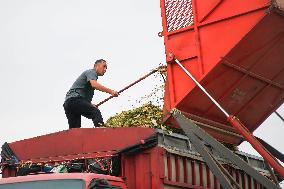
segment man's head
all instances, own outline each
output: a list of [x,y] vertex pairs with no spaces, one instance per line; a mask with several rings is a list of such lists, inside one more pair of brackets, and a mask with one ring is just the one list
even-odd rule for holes
[[107,69],[107,62],[103,59],[98,59],[100,60],[96,60],[94,65],[94,69],[95,69],[98,76],[103,76],[105,73]]

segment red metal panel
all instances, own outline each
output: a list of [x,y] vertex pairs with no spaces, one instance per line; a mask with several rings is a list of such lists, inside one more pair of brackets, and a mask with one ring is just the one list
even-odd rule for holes
[[164,175],[164,164],[163,157],[164,153],[162,153],[161,148],[157,147],[151,149],[134,155],[128,156],[123,156],[122,159],[122,175],[120,175],[124,178],[128,178],[126,180],[127,185],[129,189],[157,189],[162,188],[162,180],[159,176]]
[[17,156],[18,159],[23,160],[37,159],[42,158],[54,160],[59,157],[66,156],[66,158],[73,155],[75,160],[76,155],[86,156],[100,152],[104,153],[106,155],[112,154],[112,153],[127,147],[135,144],[139,144],[142,140],[154,134],[155,130],[148,128],[81,128],[77,129],[73,129],[59,132],[42,136],[15,142],[9,144],[11,148]]
[[[144,188],[151,189],[174,188],[190,188],[199,189],[203,188],[208,189],[221,189],[220,183],[216,179],[208,167],[198,158],[197,159],[168,152],[163,148],[159,147],[154,147],[152,148],[133,155],[122,155],[121,172],[121,177],[125,179],[128,189],[140,189]],[[238,183],[246,188],[260,188],[259,182],[258,184],[246,174],[232,167],[225,166]]]
[[208,166],[206,166],[206,172],[207,186],[209,188],[211,188],[211,181],[210,174],[210,170]]
[[[161,0],[161,8],[163,23],[163,32],[165,44],[165,51],[168,63],[168,76],[165,91],[165,100],[164,109],[165,121],[169,124],[175,125],[172,119],[169,119],[168,113],[172,108],[176,108],[191,115],[191,120],[194,116],[217,122],[211,126],[218,127],[225,125],[225,130],[230,127],[225,118],[225,117],[182,71],[179,67],[170,61],[174,55],[186,68],[230,114],[237,116],[245,125],[250,131],[254,131],[271,113],[283,103],[284,95],[284,53],[284,18],[283,10],[276,9],[268,10],[271,2],[267,0],[239,1],[240,0],[205,0],[201,1],[193,0],[179,0],[175,1],[165,0]],[[181,1],[185,2],[190,10],[193,17],[193,24],[182,27],[173,31],[168,29],[167,17],[175,13]],[[222,138],[218,133],[211,131],[211,134],[218,139],[228,143],[238,144],[243,140],[239,137]],[[177,5],[175,7],[169,6],[169,2]],[[238,133],[233,129],[229,129],[233,132]],[[169,7],[174,10],[170,12]],[[179,23],[179,19],[175,22]],[[185,15],[180,14],[181,17]]]
[[151,180],[150,171],[151,173],[150,164],[150,154],[148,153],[141,153],[141,154],[124,158],[123,163],[124,169],[124,173],[122,176],[126,178],[126,182],[129,189],[140,189],[147,188],[151,189]]
[[241,14],[243,14],[268,5],[269,1],[265,0],[255,0],[249,3],[245,1],[233,0],[217,0],[211,1],[213,0],[209,1],[196,1],[198,12],[199,23],[216,21],[217,20],[225,19],[231,17]]
[[[13,177],[2,179],[0,179],[0,184],[2,189],[3,187],[2,183],[3,184],[13,184],[17,183],[26,182],[41,181],[54,180],[77,179],[84,180],[86,184],[86,189],[87,189],[89,184],[92,179],[104,179],[108,180],[111,184],[115,184],[115,186],[119,186],[123,189],[127,189],[122,179],[120,178],[108,175],[97,174],[93,173],[61,173],[59,174],[47,174],[33,175],[21,176]],[[20,188],[15,186],[13,186],[8,188]],[[46,185],[45,187],[41,187],[43,188],[47,188]]]
[[4,167],[2,171],[2,178],[15,177],[16,175],[16,169],[12,169],[9,167]]
[[170,154],[167,154],[167,165],[168,175],[166,175],[167,178],[170,182],[172,179],[172,171],[171,158]]
[[180,172],[179,157],[177,156],[175,156],[175,170],[176,178],[176,182],[180,182]]
[[188,165],[185,157],[183,157],[183,161],[184,173],[184,183],[188,183]]
[[196,176],[196,168],[195,163],[193,160],[191,163],[192,177],[192,185],[196,185],[196,179],[197,181]]
[[155,189],[157,188],[158,189],[163,187],[163,183],[162,182],[165,177],[165,165],[164,160],[165,152],[163,148],[157,147],[154,151],[151,156],[151,162],[152,168],[151,172],[152,180],[152,188]]
[[125,178],[126,178],[125,181],[128,187],[131,188],[135,188],[136,184],[136,179],[138,178],[136,174],[138,174],[135,172],[137,172],[135,168],[135,158],[133,157],[129,158],[131,157],[125,158],[127,157],[122,157],[122,168],[121,166],[122,172],[122,177]]
[[[168,185],[174,188],[190,188],[199,189],[203,188],[210,189],[220,189],[222,188],[220,184],[209,168],[205,165],[203,161],[193,158],[181,156],[177,154],[173,154],[169,152],[164,152],[164,161],[160,161],[164,163],[164,170],[165,176],[163,181],[165,189]],[[255,181],[252,177],[242,171],[230,166],[225,164],[224,166],[228,171],[234,180],[241,186],[245,189],[254,189],[261,188],[261,185]],[[180,173],[185,173],[185,166],[187,171],[188,176],[185,176],[183,180]],[[156,167],[162,167],[158,162]],[[169,169],[172,169],[172,171],[168,172]],[[177,166],[177,162],[179,162],[179,166]],[[179,176],[176,174],[179,173]],[[150,153],[153,154],[153,152]]]
[[201,162],[199,165],[199,177],[200,183],[199,184],[200,186],[204,186],[203,175],[204,177],[203,172],[203,166]]
[[236,182],[239,183],[240,183],[239,172],[240,171],[236,170]]
[[214,189],[216,188],[217,189],[218,187],[218,182],[216,177],[214,175]]

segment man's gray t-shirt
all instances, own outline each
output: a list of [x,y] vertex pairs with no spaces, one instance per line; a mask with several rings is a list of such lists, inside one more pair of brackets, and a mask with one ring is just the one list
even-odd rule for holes
[[85,99],[90,102],[92,101],[94,90],[91,86],[90,82],[88,81],[93,80],[97,80],[98,78],[97,74],[95,70],[96,69],[91,69],[84,71],[77,79],[73,84],[69,91],[67,92],[66,96],[65,101],[70,98],[79,97],[81,97]]

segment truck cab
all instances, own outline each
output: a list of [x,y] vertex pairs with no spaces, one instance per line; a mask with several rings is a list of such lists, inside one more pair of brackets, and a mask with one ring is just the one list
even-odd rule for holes
[[126,189],[126,186],[124,182],[121,178],[112,176],[99,174],[89,173],[61,173],[59,174],[56,173],[52,174],[47,174],[31,175],[14,177],[4,178],[0,180],[0,189]]

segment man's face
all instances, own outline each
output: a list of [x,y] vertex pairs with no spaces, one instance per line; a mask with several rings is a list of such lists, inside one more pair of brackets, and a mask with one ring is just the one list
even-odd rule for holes
[[96,72],[98,76],[103,76],[105,73],[107,69],[107,63],[105,62],[101,62],[97,64],[96,67]]

